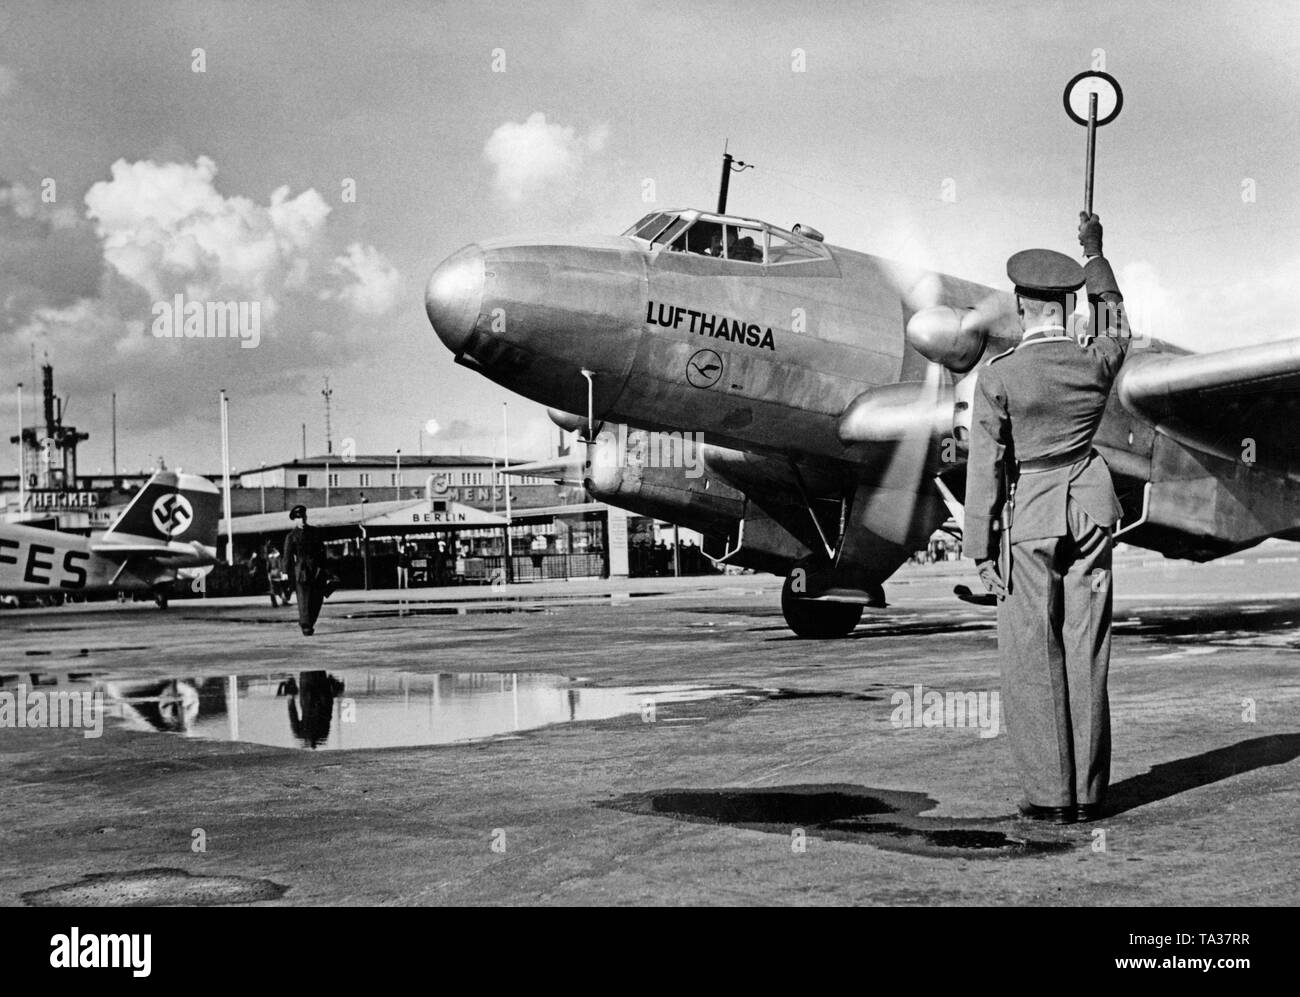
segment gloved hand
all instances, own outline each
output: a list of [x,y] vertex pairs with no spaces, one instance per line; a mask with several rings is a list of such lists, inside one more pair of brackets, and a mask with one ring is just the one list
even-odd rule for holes
[[1089,215],[1081,211],[1078,232],[1079,241],[1083,247],[1085,256],[1092,257],[1098,257],[1103,255],[1102,248],[1103,230],[1099,215],[1095,214]]
[[977,571],[987,591],[995,595],[1000,599],[1005,599],[1008,593],[1006,586],[1000,576],[996,562],[991,559],[976,563]]

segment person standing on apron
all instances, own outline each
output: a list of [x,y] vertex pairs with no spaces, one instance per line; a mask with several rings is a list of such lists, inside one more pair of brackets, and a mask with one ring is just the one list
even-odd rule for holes
[[[1079,237],[1088,258],[1086,269],[1064,254],[1038,248],[1011,256],[1006,270],[1015,287],[1023,339],[980,370],[974,398],[965,508],[965,553],[975,560],[984,586],[999,597],[998,629],[1006,728],[1025,797],[1018,807],[1023,817],[1059,823],[1093,820],[1101,814],[1108,786],[1111,744],[1107,687],[1111,639],[1113,530],[1122,512],[1107,465],[1091,445],[1126,353],[1129,335],[1114,274],[1101,252],[1102,230],[1098,216],[1081,216]],[[1082,344],[1065,330],[1076,291],[1086,283],[1093,310],[1090,342]]]
[[284,546],[285,567],[291,581],[295,587],[298,604],[299,623],[304,636],[312,636],[325,594],[326,580],[324,547],[315,529],[307,523],[307,509],[300,504],[290,510],[290,519],[299,521],[286,536]]

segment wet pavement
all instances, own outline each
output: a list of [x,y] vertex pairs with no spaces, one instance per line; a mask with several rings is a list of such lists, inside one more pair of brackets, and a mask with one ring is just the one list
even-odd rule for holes
[[623,687],[592,686],[560,676],[524,673],[412,673],[350,670],[208,676],[144,676],[123,671],[116,673],[34,671],[0,676],[0,694],[25,688],[99,699],[105,722],[122,728],[177,737],[247,742],[277,747],[319,750],[346,750],[458,743],[510,735],[554,724],[603,720],[721,696],[782,696],[790,693],[675,685]]
[[998,680],[993,613],[950,595],[973,574],[960,564],[905,569],[886,589],[890,608],[868,612],[850,641],[794,640],[779,617],[779,581],[769,576],[578,583],[413,593],[339,593],[327,603],[315,638],[302,638],[288,612],[251,599],[174,602],[169,610],[107,604],[0,614],[0,693],[101,692],[102,730],[0,727],[0,903],[497,903],[1282,904],[1300,901],[1294,823],[1300,804],[1300,568],[1295,545],[1274,544],[1210,566],[1172,564],[1132,551],[1119,557],[1112,689],[1114,813],[1097,823],[1056,828],[1016,819],[1017,791],[1005,734],[995,723]]

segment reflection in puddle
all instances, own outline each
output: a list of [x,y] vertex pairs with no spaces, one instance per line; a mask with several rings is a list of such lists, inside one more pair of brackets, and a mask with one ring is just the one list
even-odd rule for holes
[[608,688],[581,686],[562,676],[528,673],[463,673],[407,674],[392,672],[308,671],[295,674],[105,681],[94,684],[105,692],[107,714],[135,729],[178,733],[193,737],[315,749],[349,749],[428,745],[474,740],[566,722],[589,721],[639,714],[653,718],[654,711],[668,704],[693,702],[742,692],[682,685]]

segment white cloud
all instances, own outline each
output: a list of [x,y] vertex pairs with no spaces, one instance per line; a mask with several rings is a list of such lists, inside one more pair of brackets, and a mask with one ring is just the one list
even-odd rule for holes
[[322,298],[342,301],[359,313],[374,316],[384,315],[394,308],[398,301],[401,288],[400,274],[372,247],[353,242],[347,248],[346,254],[335,257],[330,266],[330,273],[341,280],[342,286],[337,290],[322,292]]
[[[100,398],[110,384],[123,399],[122,429],[162,435],[186,422],[198,395],[222,386],[235,390],[244,405],[265,398],[273,409],[321,375],[354,362],[392,330],[382,318],[399,303],[401,276],[375,247],[355,242],[341,250],[326,229],[331,208],[312,188],[293,196],[287,186],[275,190],[265,202],[218,191],[216,163],[202,156],[192,163],[118,160],[107,179],[92,185],[85,197],[86,216],[66,231],[27,187],[0,184],[0,356],[0,368],[25,364],[32,344],[54,362],[61,389],[80,397]],[[258,303],[261,324],[258,347],[248,350],[222,339],[170,339],[153,336],[154,302],[170,302],[178,292],[190,301]],[[33,274],[6,274],[29,257],[41,264]],[[36,279],[46,271],[61,275],[57,286]]]
[[194,164],[117,161],[112,167],[112,179],[94,184],[86,194],[87,213],[102,240],[105,263],[158,301],[178,292],[200,300],[259,300],[266,314],[278,309],[278,297],[287,284],[302,282],[303,261],[319,242],[330,210],[316,190],[308,190],[290,200],[285,186],[273,192],[269,205],[262,206],[243,196],[224,197],[215,189],[216,164],[202,155]]
[[589,159],[603,150],[608,138],[608,127],[597,125],[583,136],[574,127],[548,122],[543,112],[533,112],[524,123],[507,122],[499,126],[485,142],[484,156],[494,168],[494,185],[508,200],[515,203],[555,182],[573,178]]
[[0,187],[0,208],[8,207],[17,217],[25,219],[32,219],[37,213],[39,201],[35,191],[20,182],[4,187]]

